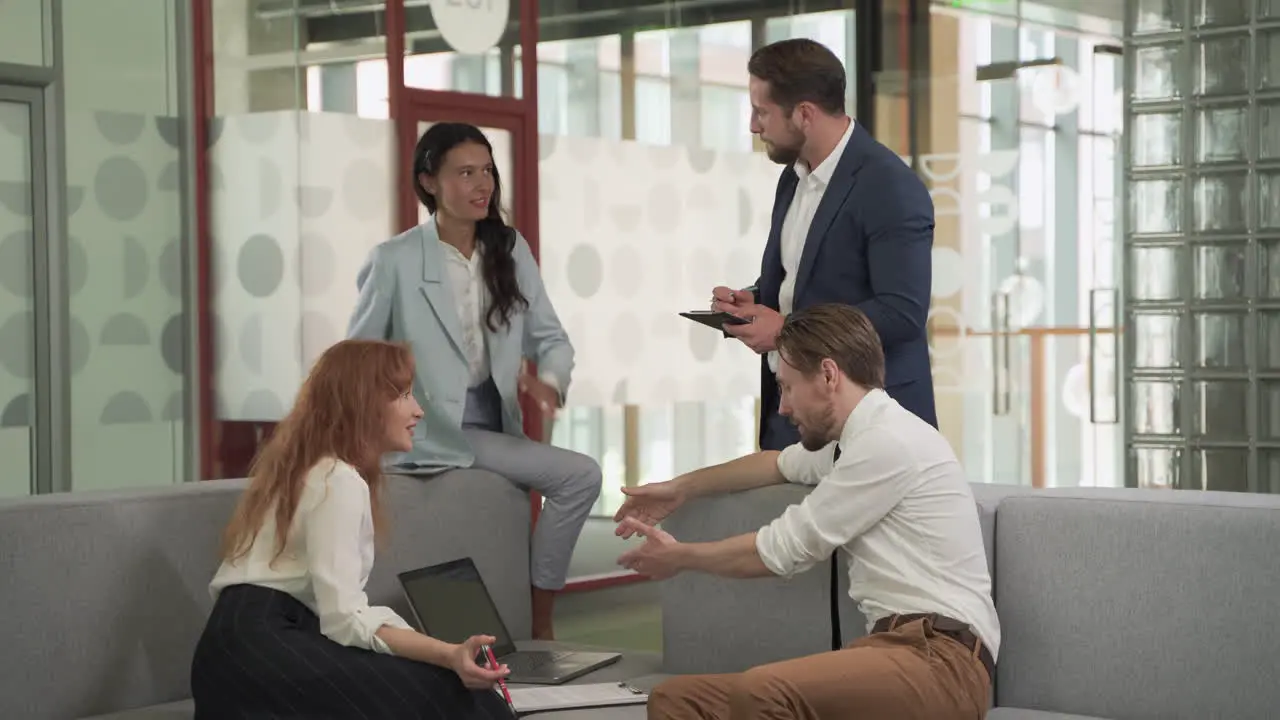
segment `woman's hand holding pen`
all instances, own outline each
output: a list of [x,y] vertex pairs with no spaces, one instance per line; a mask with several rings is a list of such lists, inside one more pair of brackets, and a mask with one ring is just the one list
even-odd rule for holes
[[494,670],[477,663],[477,658],[484,646],[496,642],[493,636],[473,636],[456,646],[450,659],[449,668],[458,675],[465,687],[472,689],[492,689],[499,680],[505,678],[510,672],[506,665],[500,665]]

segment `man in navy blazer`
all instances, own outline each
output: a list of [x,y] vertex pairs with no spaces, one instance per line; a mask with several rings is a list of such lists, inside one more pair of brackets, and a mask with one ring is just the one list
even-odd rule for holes
[[775,374],[777,360],[774,342],[786,314],[812,305],[835,302],[856,306],[869,317],[885,348],[886,392],[904,407],[936,428],[937,424],[926,327],[931,293],[931,255],[934,225],[933,201],[920,178],[893,152],[878,142],[844,112],[846,80],[843,66],[829,49],[809,39],[792,39],[761,47],[748,63],[752,132],[760,137],[770,158],[785,166],[777,186],[769,236],[757,284],[747,289],[714,288],[713,307],[751,320],[750,324],[725,326],[725,330],[762,355],[760,448],[780,450],[800,440],[796,427],[778,413],[779,391]]

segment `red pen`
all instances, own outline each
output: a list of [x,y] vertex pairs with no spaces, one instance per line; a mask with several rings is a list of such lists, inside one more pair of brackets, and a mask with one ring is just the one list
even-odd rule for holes
[[[513,716],[513,717],[519,717],[512,701],[504,678],[499,678],[497,682],[504,698]],[[491,647],[485,644],[482,648],[484,652],[491,670],[497,670],[499,667]]]

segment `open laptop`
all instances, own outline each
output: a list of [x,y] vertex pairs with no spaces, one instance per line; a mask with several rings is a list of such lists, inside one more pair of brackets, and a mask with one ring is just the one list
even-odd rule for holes
[[456,560],[402,573],[398,576],[414,617],[422,632],[445,642],[460,643],[474,635],[490,635],[496,638],[492,648],[499,662],[511,668],[507,682],[533,684],[561,684],[618,661],[622,655],[616,653],[518,650],[498,612],[491,596],[471,558]]

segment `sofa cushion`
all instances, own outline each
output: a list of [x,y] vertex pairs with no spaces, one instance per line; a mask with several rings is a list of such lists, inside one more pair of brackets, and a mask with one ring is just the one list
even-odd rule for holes
[[529,557],[530,509],[529,495],[498,475],[481,470],[456,470],[428,478],[392,476],[385,497],[390,514],[387,544],[379,550],[367,589],[371,603],[392,607],[407,620],[414,622],[396,574],[462,557],[472,557],[512,637],[520,641],[532,636]]
[[117,709],[175,701],[188,697],[191,653],[211,605],[207,586],[217,566],[220,535],[244,485],[242,481],[218,481],[155,489],[48,495],[0,502],[0,556],[5,557],[5,582],[0,583],[0,635],[7,641],[0,662],[0,717],[37,719],[79,717]]
[[[671,673],[705,673],[742,671],[757,665],[806,655],[830,647],[829,566],[825,564],[791,578],[727,579],[700,573],[684,573],[663,583],[662,608],[665,670]],[[665,520],[662,527],[683,542],[711,541],[758,530],[792,504],[799,503],[811,489],[800,485],[780,485],[690,502]]]
[[[5,558],[5,582],[0,584],[0,635],[7,643],[0,661],[0,717],[30,720],[87,716],[187,699],[191,656],[211,605],[207,586],[217,566],[221,533],[246,482],[239,480],[221,480],[142,490],[48,495],[0,502],[0,556]],[[390,526],[389,542],[379,552],[369,587],[371,602],[391,605],[408,616],[395,573],[466,555],[473,556],[515,638],[530,636],[528,541],[530,512],[527,495],[502,478],[487,472],[467,470],[446,473],[428,480],[390,477],[386,497]]]
[[1274,683],[1280,624],[1272,621],[1269,600],[1280,595],[1280,575],[1274,553],[1280,545],[1280,497],[1211,492],[1107,489],[1042,492],[1003,500],[996,527],[997,597],[1004,638],[997,674],[997,705],[1135,720],[1199,720],[1206,717],[1271,718],[1280,703],[1280,684]]
[[1034,710],[1028,710],[1013,708],[994,708],[987,713],[986,720],[1110,720],[1091,716],[1076,715]]

